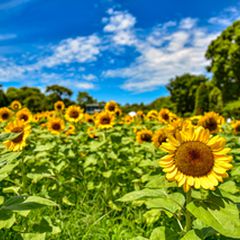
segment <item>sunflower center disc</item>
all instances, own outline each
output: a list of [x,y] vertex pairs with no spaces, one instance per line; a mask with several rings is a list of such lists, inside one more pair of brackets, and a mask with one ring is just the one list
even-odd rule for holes
[[28,121],[28,115],[24,114],[23,113],[20,117],[20,120]]
[[212,153],[209,147],[203,143],[201,142],[185,142],[178,148],[175,155],[175,159],[176,165],[180,171],[186,175],[197,177],[203,176],[209,173],[211,170],[214,164],[214,158]]
[[74,118],[78,118],[79,117],[79,113],[76,111],[71,111],[70,116],[70,117]]
[[2,119],[4,119],[4,120],[8,119],[9,115],[8,113],[3,113],[2,115]]
[[57,131],[59,131],[61,129],[61,125],[58,123],[54,123],[56,124],[53,124],[52,128]]
[[22,127],[16,127],[11,131],[14,133],[20,133],[16,138],[12,139],[12,142],[17,143],[21,142],[23,139],[24,134],[23,129]]
[[110,118],[109,118],[105,117],[107,118],[102,118],[102,119],[101,123],[104,124],[110,124]]
[[215,119],[214,118],[210,118],[206,123],[205,126],[206,124],[205,128],[210,129],[208,130],[213,131],[217,129],[218,125]]
[[151,135],[145,133],[141,135],[141,137],[142,141],[151,142],[151,138],[152,139]]

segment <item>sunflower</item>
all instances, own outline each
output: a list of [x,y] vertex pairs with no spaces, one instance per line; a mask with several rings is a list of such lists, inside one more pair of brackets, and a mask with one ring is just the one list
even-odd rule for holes
[[10,140],[5,141],[4,144],[9,150],[14,151],[19,151],[23,149],[26,145],[26,139],[29,135],[31,131],[30,127],[31,126],[26,123],[20,120],[16,120],[16,121],[8,123],[8,124],[5,129],[5,132],[20,134],[14,138]]
[[144,115],[143,111],[139,111],[141,110],[137,111],[137,117],[141,119],[145,118],[144,117]]
[[65,107],[65,106],[64,102],[61,101],[57,101],[54,105],[54,106],[55,111],[63,111]]
[[65,133],[67,135],[71,135],[75,134],[75,126],[71,124],[70,124],[68,128]]
[[200,115],[195,115],[197,116],[190,117],[190,119],[188,120],[190,120],[192,125],[197,126],[199,121],[200,120],[202,116]]
[[87,130],[87,135],[91,138],[97,138],[96,133],[96,128],[94,127],[89,127]]
[[32,115],[30,111],[28,110],[30,109],[25,108],[21,109],[21,110],[17,112],[16,117],[17,120],[21,120],[27,123],[28,122],[30,122],[32,118]]
[[174,115],[170,110],[166,108],[162,108],[159,113],[159,121],[163,123],[169,123],[172,119],[172,118]]
[[114,122],[114,118],[113,114],[112,114],[109,112],[102,112],[98,114],[96,118],[96,125],[97,127],[105,129],[106,128],[111,128],[113,126]]
[[84,114],[85,122],[86,122],[90,124],[94,124],[94,120],[93,116],[92,116],[88,114]]
[[65,118],[70,122],[78,122],[82,119],[83,115],[82,111],[83,113],[83,111],[79,106],[73,105],[69,107],[68,107],[66,111]]
[[134,121],[134,117],[130,116],[131,115],[126,115],[124,118],[124,122],[125,124],[129,124],[133,122]]
[[237,121],[233,123],[232,124],[234,134],[238,135],[239,133],[240,135],[240,120]]
[[107,111],[112,113],[116,113],[115,112],[118,108],[118,104],[114,101],[110,101],[106,103],[104,108],[106,112]]
[[226,154],[232,149],[228,148],[225,148],[225,139],[219,136],[210,136],[210,131],[204,128],[200,126],[196,128],[192,127],[188,128],[183,128],[182,131],[178,132],[176,138],[169,136],[167,142],[162,144],[161,148],[169,154],[160,159],[160,165],[166,173],[166,178],[170,181],[176,181],[179,187],[182,185],[186,193],[191,187],[209,189],[214,190],[218,183],[223,181],[223,178],[228,176],[227,171],[232,168],[231,162],[232,160],[232,156]]
[[154,120],[158,119],[158,112],[155,110],[151,110],[147,113],[146,118],[149,120]]
[[167,138],[166,129],[162,128],[158,130],[154,133],[154,134],[152,138],[152,140],[153,142],[156,147],[160,147],[164,141],[165,143]]
[[10,119],[12,115],[12,111],[8,108],[6,107],[2,107],[4,108],[0,108],[0,122],[2,122],[6,121]]
[[198,125],[204,127],[204,128],[209,130],[211,134],[212,133],[216,133],[219,132],[221,125],[223,122],[223,118],[218,115],[220,114],[213,112],[209,112],[204,115],[204,116],[199,119]]
[[141,144],[141,143],[146,142],[152,142],[152,135],[153,135],[151,130],[144,129],[139,131],[136,134],[136,138],[137,142]]
[[118,117],[122,115],[122,110],[118,107],[115,111],[115,115]]
[[11,109],[16,110],[18,110],[22,108],[22,106],[20,102],[16,100],[14,100],[10,105]]
[[51,118],[47,124],[48,129],[51,133],[55,134],[59,134],[64,130],[65,126],[64,121],[62,119],[58,118],[52,118],[52,120]]

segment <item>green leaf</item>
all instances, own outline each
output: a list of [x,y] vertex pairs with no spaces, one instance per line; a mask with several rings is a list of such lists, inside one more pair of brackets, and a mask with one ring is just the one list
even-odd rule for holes
[[24,240],[45,240],[46,236],[46,233],[22,233],[21,235],[23,239]]
[[196,233],[194,230],[191,230],[185,234],[184,237],[181,238],[181,240],[201,240],[201,239]]
[[149,181],[146,186],[148,188],[162,188],[175,187],[177,186],[175,182],[170,182],[167,180],[166,180],[165,176],[161,176],[157,175],[155,176],[151,176],[150,180]]
[[192,202],[187,205],[187,209],[197,218],[207,225],[211,227],[223,235],[228,237],[235,238],[240,238],[240,222],[239,213],[238,209],[236,205],[223,199],[212,196],[208,202]]
[[166,191],[158,189],[147,189],[147,188],[142,190],[136,191],[135,191],[128,193],[119,199],[117,200],[120,201],[124,202],[128,201],[132,201],[145,198],[154,197],[162,197],[166,196]]
[[6,210],[0,209],[0,229],[7,228],[7,229],[11,228],[13,224],[14,224],[16,220],[15,218],[15,214],[8,210]]
[[160,240],[165,240],[165,227],[159,227],[155,228],[151,234],[150,239],[151,240],[158,240],[162,239]]

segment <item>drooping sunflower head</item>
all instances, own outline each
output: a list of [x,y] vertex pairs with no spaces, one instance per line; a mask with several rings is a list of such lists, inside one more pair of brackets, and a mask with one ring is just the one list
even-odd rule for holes
[[65,106],[64,102],[62,101],[58,101],[54,104],[54,108],[56,112],[57,111],[60,112],[64,110]]
[[59,134],[64,130],[65,126],[64,121],[62,119],[58,118],[51,118],[47,124],[48,129],[51,133],[55,134]]
[[13,114],[11,110],[10,109],[6,107],[2,107],[1,109],[0,107],[0,122],[4,122],[9,120]]
[[204,127],[204,128],[209,130],[211,134],[212,133],[216,133],[219,132],[222,122],[223,122],[222,117],[220,117],[218,113],[213,112],[209,112],[204,115],[204,116],[199,119],[198,125]]
[[232,123],[232,126],[234,134],[239,135],[240,133],[240,120],[237,121]]
[[110,101],[108,102],[107,102],[104,108],[106,112],[107,111],[113,113],[115,113],[116,109],[117,111],[118,105],[115,101]]
[[96,122],[96,126],[100,128],[109,128],[113,127],[114,123],[114,115],[112,113],[108,112],[104,111],[106,112],[102,112],[97,115]]
[[218,183],[223,181],[223,178],[228,176],[227,171],[232,168],[231,162],[233,158],[229,155],[227,155],[231,149],[225,147],[225,139],[219,136],[210,136],[209,130],[203,128],[200,126],[196,128],[192,127],[184,128],[178,133],[176,139],[172,136],[168,136],[167,142],[162,144],[161,148],[169,153],[160,160],[160,165],[166,173],[166,178],[170,181],[176,181],[179,187],[183,186],[185,193],[192,187],[197,189],[201,187],[205,189],[209,189],[214,190]]
[[26,140],[29,135],[31,131],[30,125],[21,120],[17,120],[13,122],[9,122],[5,129],[5,132],[14,133],[18,135],[14,138],[10,140],[5,141],[4,144],[6,147],[7,148],[12,151],[19,151],[23,149],[26,145]]
[[14,111],[18,110],[22,108],[22,106],[20,102],[16,100],[14,100],[10,105],[11,109],[15,110]]
[[27,123],[31,121],[32,119],[32,115],[30,111],[28,110],[30,109],[24,108],[22,109],[16,113],[16,119],[19,120],[20,120]]
[[147,113],[146,118],[149,120],[154,120],[158,119],[158,112],[155,110],[151,110]]
[[153,135],[151,130],[143,129],[139,131],[136,134],[136,138],[137,142],[141,144],[141,143],[146,142],[152,142],[152,135]]
[[153,135],[152,140],[154,144],[156,147],[160,147],[164,141],[165,142],[166,142],[167,136],[167,132],[165,128],[160,128],[162,129],[158,129]]
[[69,107],[68,107],[66,111],[65,118],[70,122],[79,122],[83,117],[83,111],[79,106],[73,105]]

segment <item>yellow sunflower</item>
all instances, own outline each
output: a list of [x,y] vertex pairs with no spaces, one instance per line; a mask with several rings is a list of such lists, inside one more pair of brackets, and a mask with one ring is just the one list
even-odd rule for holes
[[112,113],[104,111],[106,112],[102,112],[97,115],[96,120],[95,122],[97,127],[104,129],[113,127],[114,123],[114,117]]
[[240,135],[240,120],[237,121],[233,123],[232,124],[234,134],[238,135],[239,133]]
[[145,118],[144,117],[144,115],[143,111],[139,111],[141,110],[137,111],[137,117],[141,119]]
[[136,138],[137,142],[141,144],[141,143],[146,142],[152,142],[152,135],[153,135],[151,130],[144,129],[139,131],[136,134]]
[[158,112],[155,110],[151,110],[147,113],[146,118],[149,120],[154,120],[158,119]]
[[21,109],[22,107],[21,103],[19,101],[15,100],[10,104],[11,109],[16,110],[14,111]]
[[219,132],[221,125],[223,122],[223,118],[218,115],[220,114],[213,112],[209,112],[207,113],[199,119],[198,125],[204,127],[204,128],[209,130],[211,134],[212,133],[216,133]]
[[19,120],[26,122],[26,123],[31,121],[32,119],[32,115],[30,111],[28,110],[30,109],[24,108],[22,109],[16,113],[16,119]]
[[19,151],[23,149],[26,145],[26,140],[29,135],[31,131],[30,125],[26,124],[25,122],[20,120],[17,120],[13,122],[9,122],[5,129],[5,132],[20,134],[18,136],[10,140],[5,141],[4,144],[9,150],[14,151]]
[[71,124],[70,124],[68,128],[65,133],[67,135],[71,135],[75,134],[75,126]]
[[96,133],[96,128],[94,127],[89,127],[87,130],[87,135],[91,138],[97,138]]
[[171,120],[174,114],[168,109],[166,108],[162,108],[159,113],[159,121],[163,123],[169,123]]
[[63,101],[57,101],[54,105],[55,112],[56,111],[63,111],[65,107],[65,105]]
[[64,121],[62,119],[58,118],[51,118],[47,124],[48,129],[51,133],[55,134],[59,134],[64,130],[65,126]]
[[11,117],[12,116],[12,112],[9,108],[5,107],[1,107],[3,108],[0,108],[0,122],[8,121]]
[[92,116],[88,114],[84,114],[85,122],[86,122],[90,124],[94,124],[94,120],[93,116]]
[[166,142],[167,136],[166,129],[162,128],[158,130],[153,134],[152,140],[154,144],[156,147],[160,147],[164,141],[165,142]]
[[200,120],[202,116],[201,115],[197,115],[192,117],[188,120],[190,120],[192,125],[197,126],[199,121],[199,118]]
[[134,117],[130,116],[131,115],[126,115],[124,118],[124,122],[125,124],[129,124],[133,122],[134,121]]
[[115,112],[118,108],[118,104],[114,101],[110,101],[106,103],[104,108],[106,112],[107,111],[112,113],[116,113]]
[[205,189],[209,189],[214,190],[218,183],[223,181],[223,177],[228,177],[227,171],[233,167],[230,163],[232,160],[232,156],[227,155],[231,149],[229,148],[225,148],[225,139],[219,136],[212,137],[207,129],[200,126],[196,128],[191,127],[189,128],[183,128],[182,131],[178,132],[176,139],[172,136],[168,136],[167,142],[162,144],[161,148],[169,154],[160,159],[160,165],[166,173],[166,178],[170,181],[176,181],[179,187],[183,186],[185,193],[192,187],[197,189],[201,187]]
[[79,122],[83,117],[83,113],[82,113],[83,111],[79,106],[73,105],[69,107],[68,107],[66,111],[65,116],[66,120],[70,122]]
[[122,110],[118,107],[115,111],[115,115],[118,117],[122,115]]

